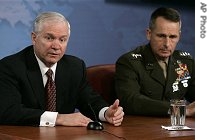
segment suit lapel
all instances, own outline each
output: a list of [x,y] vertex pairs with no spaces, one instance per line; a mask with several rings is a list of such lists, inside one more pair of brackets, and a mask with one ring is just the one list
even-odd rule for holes
[[45,95],[43,81],[41,74],[41,72],[37,61],[34,54],[33,49],[31,49],[26,58],[26,63],[28,68],[27,75],[28,73],[28,78],[35,95],[36,96],[39,103],[42,109],[46,108],[45,107]]
[[165,81],[166,81],[164,76],[163,73],[163,72],[161,68],[158,63],[154,63],[153,66],[153,70],[151,72],[151,77],[160,83],[165,86]]
[[[66,80],[67,79],[69,78],[65,77],[68,75],[66,74],[67,70],[64,68],[68,68],[64,65],[66,65],[62,60],[62,58],[57,64],[55,79],[56,85],[56,92],[57,110],[59,110],[62,106],[63,102],[62,101],[66,100],[63,98],[67,97],[65,95],[66,92],[64,91],[68,90],[67,87],[68,89],[68,85],[64,85],[67,83]],[[68,72],[70,73],[70,71],[68,71]]]
[[150,46],[145,46],[145,51],[143,53],[144,56],[143,56],[145,60],[145,67],[147,71],[150,71],[150,74],[151,78],[152,78],[158,82],[163,85],[165,85],[165,78],[163,74],[163,72],[156,59],[152,53]]

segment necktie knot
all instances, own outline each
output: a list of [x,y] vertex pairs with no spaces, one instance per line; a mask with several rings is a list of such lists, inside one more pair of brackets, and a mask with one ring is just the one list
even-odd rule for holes
[[50,78],[52,77],[53,71],[51,69],[47,69],[49,70],[46,72],[47,77]]

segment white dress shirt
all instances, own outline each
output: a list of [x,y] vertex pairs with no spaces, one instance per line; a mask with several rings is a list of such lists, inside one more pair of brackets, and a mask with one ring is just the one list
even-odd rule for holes
[[[45,126],[54,127],[55,125],[56,120],[58,113],[59,112],[55,112],[45,111],[41,116],[40,121],[40,125],[38,126]],[[47,81],[47,78],[46,73],[49,68],[45,66],[45,65],[36,55],[35,53],[35,55],[37,60],[40,68],[43,80],[43,83],[44,87]],[[104,116],[105,111],[109,108],[107,107],[105,107],[101,109],[99,113],[99,119],[102,121],[106,121],[105,117]],[[57,63],[56,63],[50,68],[53,72],[53,73],[52,77],[54,81],[55,79],[55,73],[57,65]]]

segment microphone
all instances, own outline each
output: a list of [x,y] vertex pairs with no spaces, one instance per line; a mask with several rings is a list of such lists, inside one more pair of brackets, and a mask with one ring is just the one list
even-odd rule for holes
[[102,124],[102,123],[99,122],[93,109],[90,103],[88,103],[88,105],[90,108],[94,116],[95,120],[96,121],[90,122],[88,123],[87,128],[89,130],[100,130],[104,133],[107,133],[118,138],[123,139],[121,138],[125,139],[126,139],[126,138],[119,136],[116,135],[112,133],[102,129],[104,129],[104,128]]
[[95,112],[92,107],[90,103],[88,103],[88,105],[90,108],[94,116],[94,118],[97,122],[98,120],[96,116]]
[[103,130],[104,128],[101,122],[99,122],[93,109],[91,105],[89,103],[88,105],[90,108],[94,116],[95,120],[96,121],[90,122],[88,123],[87,128],[87,129],[92,130]]

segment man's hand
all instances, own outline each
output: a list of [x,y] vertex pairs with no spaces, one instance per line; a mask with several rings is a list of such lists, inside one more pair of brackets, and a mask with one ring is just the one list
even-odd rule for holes
[[190,104],[186,106],[186,116],[191,117],[195,116],[195,102],[191,103]]
[[56,121],[56,125],[69,126],[87,126],[87,124],[91,121],[93,121],[89,118],[88,118],[80,113],[78,112],[79,113],[65,114],[58,114]]
[[120,126],[123,120],[124,112],[123,113],[123,108],[119,106],[119,100],[117,100],[119,99],[115,100],[115,102],[107,109],[105,113],[105,117],[107,121],[115,126]]

